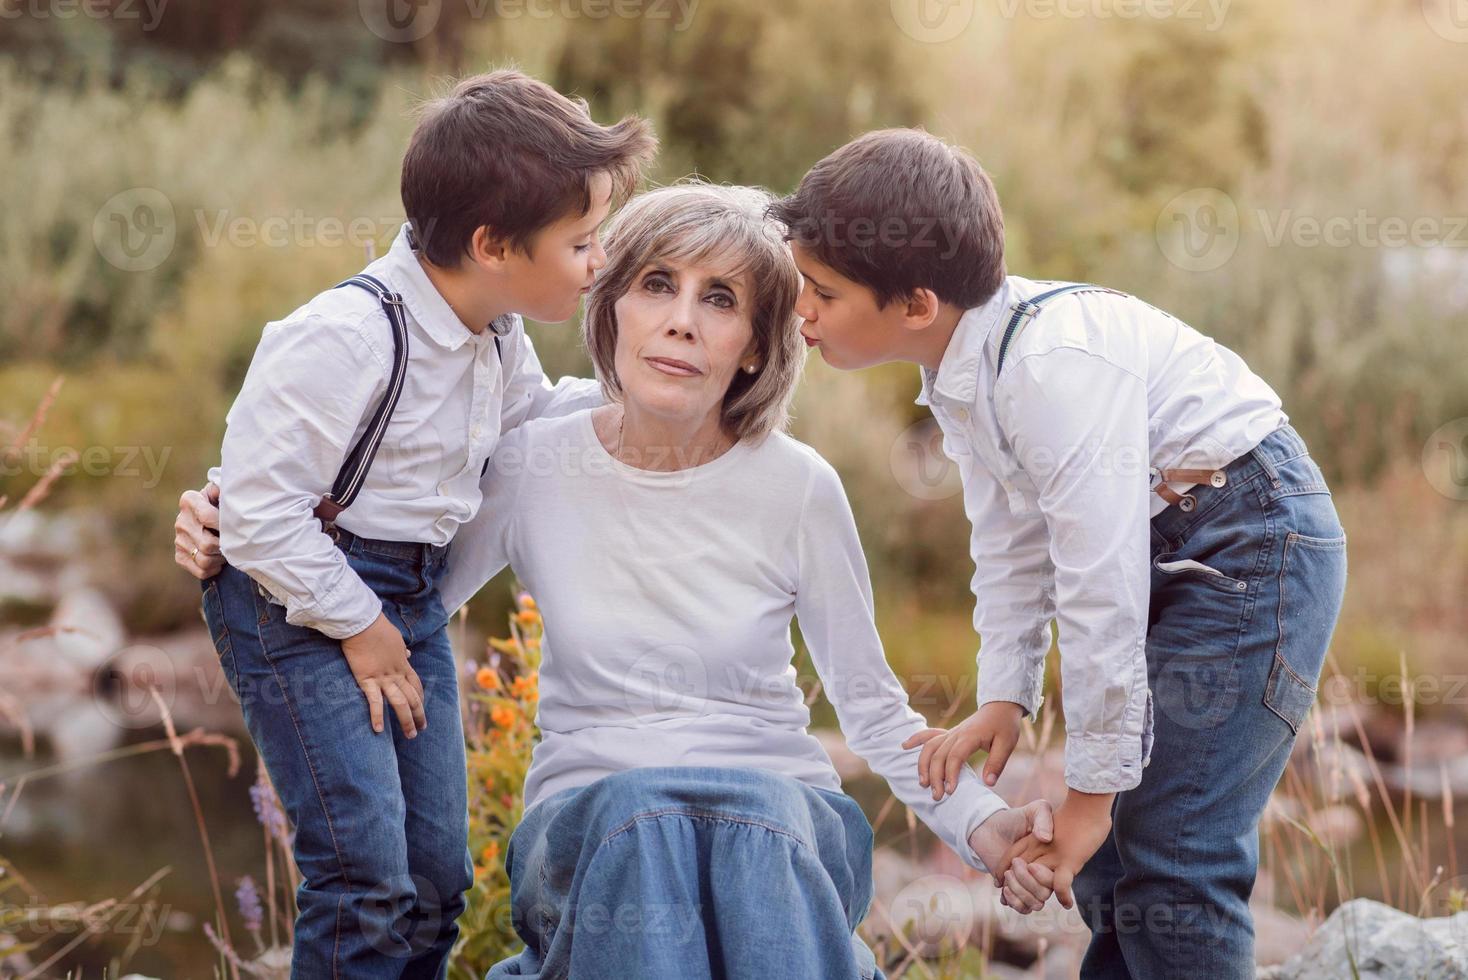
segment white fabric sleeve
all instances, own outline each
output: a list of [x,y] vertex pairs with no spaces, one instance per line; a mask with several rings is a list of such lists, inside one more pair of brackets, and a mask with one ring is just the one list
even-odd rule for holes
[[529,419],[569,415],[586,408],[598,407],[606,403],[600,383],[593,379],[563,377],[553,385],[545,375],[531,340],[524,328],[523,320],[516,316],[516,327],[504,340],[504,365],[507,372],[506,387],[501,413],[501,434],[507,433]]
[[390,362],[362,325],[311,316],[266,328],[239,394],[228,415],[217,478],[221,487],[220,548],[227,562],[250,576],[286,606],[287,621],[341,640],[366,630],[381,612],[381,601],[356,573],[311,512],[333,483],[359,427],[385,391]]
[[511,563],[514,550],[514,532],[520,505],[521,488],[529,476],[530,462],[528,456],[526,430],[521,428],[503,438],[497,447],[481,480],[482,501],[475,517],[459,528],[450,547],[445,575],[440,585],[440,595],[445,609],[452,615],[491,579]]
[[815,468],[805,496],[798,536],[798,576],[795,604],[801,632],[850,748],[886,780],[893,793],[970,866],[988,871],[967,841],[974,830],[994,813],[1007,808],[1003,800],[986,787],[968,765],[962,767],[956,791],[937,803],[917,779],[921,747],[902,749],[902,743],[928,725],[909,705],[907,693],[887,663],[874,620],[874,603],[867,565],[851,510],[837,473],[822,460]]
[[1063,347],[1021,357],[1008,365],[994,392],[999,423],[1038,490],[1040,508],[1049,532],[1059,630],[1063,700],[1067,732],[1065,778],[1069,787],[1087,793],[1119,792],[1138,786],[1150,751],[1152,707],[1145,652],[1150,585],[1149,442],[1146,382],[1141,378],[1087,351]]
[[983,463],[975,461],[969,470],[965,496],[972,513],[971,556],[976,570],[970,585],[975,599],[973,624],[982,641],[978,659],[977,705],[1000,701],[1016,702],[1033,718],[1043,701],[1045,660],[1053,642],[1050,625],[1055,616],[1053,569],[1050,561],[1048,532],[1042,517],[1013,515],[1004,488]]

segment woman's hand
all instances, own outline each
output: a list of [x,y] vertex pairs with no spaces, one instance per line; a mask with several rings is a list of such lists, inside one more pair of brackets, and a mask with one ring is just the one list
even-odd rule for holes
[[935,801],[956,790],[960,769],[975,752],[984,749],[988,754],[982,771],[985,785],[994,786],[1018,741],[1024,710],[1020,704],[995,700],[984,705],[973,715],[950,730],[931,728],[916,733],[903,743],[904,750],[924,745],[918,763],[920,785],[931,787]]
[[1003,883],[999,869],[1006,854],[1022,841],[1032,838],[1049,843],[1054,837],[1054,815],[1048,800],[1038,799],[1018,808],[1010,808],[994,813],[969,835],[969,844],[993,876],[997,886]]
[[1021,807],[996,812],[970,835],[970,844],[993,876],[996,886],[1002,889],[1001,902],[1025,915],[1043,907],[1053,890],[1054,874],[1049,868],[1039,864],[1030,865],[1017,858],[1004,865],[1005,853],[1027,841],[1052,842],[1054,835],[1054,818],[1048,801],[1041,799]]
[[1015,842],[1000,859],[999,866],[1009,868],[1021,861],[1031,873],[1037,867],[1044,867],[1053,872],[1053,888],[1065,908],[1074,908],[1075,902],[1072,888],[1074,877],[1105,841],[1111,829],[1111,804],[1115,794],[1085,794],[1072,789],[1054,815],[1054,839],[1046,843],[1033,835]]
[[342,648],[354,677],[368,702],[371,722],[374,732],[382,733],[384,718],[384,698],[393,708],[407,738],[414,738],[418,730],[426,728],[423,700],[424,696],[421,680],[408,663],[409,652],[398,629],[381,612],[372,625],[362,632],[341,641]]
[[187,490],[180,498],[178,516],[175,523],[175,562],[200,581],[215,577],[226,564],[220,550],[218,533],[219,523],[219,488],[210,482],[202,491]]

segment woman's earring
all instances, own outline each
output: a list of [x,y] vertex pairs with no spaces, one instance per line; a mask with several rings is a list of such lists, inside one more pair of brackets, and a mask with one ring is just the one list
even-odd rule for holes
[[758,369],[758,364],[749,364],[744,367],[745,372],[749,374],[754,374]]

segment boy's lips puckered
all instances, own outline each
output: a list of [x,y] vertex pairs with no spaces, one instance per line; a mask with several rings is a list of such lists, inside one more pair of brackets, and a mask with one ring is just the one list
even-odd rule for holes
[[812,347],[819,345],[820,340],[802,332],[802,336],[807,346]]

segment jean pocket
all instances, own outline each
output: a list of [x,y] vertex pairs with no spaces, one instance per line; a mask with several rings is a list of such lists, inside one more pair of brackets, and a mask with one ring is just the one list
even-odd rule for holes
[[1228,576],[1212,566],[1190,559],[1176,559],[1174,554],[1164,554],[1158,556],[1153,563],[1154,568],[1165,575],[1176,577],[1187,577],[1192,578],[1222,593],[1240,596],[1247,594],[1248,586],[1246,581]]
[[1288,724],[1292,731],[1297,734],[1316,698],[1316,688],[1308,683],[1291,669],[1282,656],[1276,655],[1267,683],[1264,701],[1266,706]]
[[1277,643],[1263,702],[1297,734],[1316,698],[1316,687],[1343,600],[1346,570],[1346,536],[1323,538],[1289,532],[1285,539],[1278,584]]

